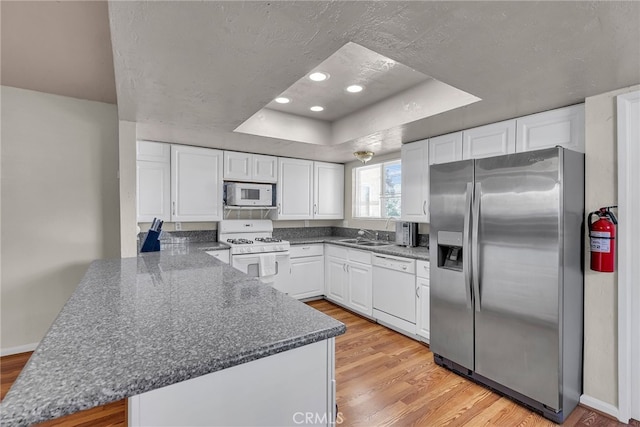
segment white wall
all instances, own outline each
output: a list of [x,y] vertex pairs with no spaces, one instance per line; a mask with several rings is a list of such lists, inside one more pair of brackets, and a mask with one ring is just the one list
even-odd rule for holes
[[120,245],[119,239],[118,160],[118,123],[116,105],[83,100],[2,86],[1,137],[2,142],[1,187],[2,224],[1,247],[1,344],[2,354],[23,349],[40,340],[84,274],[89,263],[96,258],[119,257]]
[[[618,274],[593,272],[589,268],[589,252],[585,251],[585,278],[584,361],[584,394],[614,407],[618,405],[617,336],[617,290]],[[587,214],[602,206],[617,205],[617,182],[616,105],[615,97],[620,94],[638,90],[640,85],[586,98],[585,103],[586,140],[585,173],[585,210]],[[585,232],[585,244],[588,248],[588,238]]]

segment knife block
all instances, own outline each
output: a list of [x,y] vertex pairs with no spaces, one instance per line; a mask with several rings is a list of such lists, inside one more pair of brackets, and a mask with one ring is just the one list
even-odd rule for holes
[[160,243],[159,239],[160,235],[160,232],[152,230],[149,230],[142,245],[140,252],[149,252],[160,251]]

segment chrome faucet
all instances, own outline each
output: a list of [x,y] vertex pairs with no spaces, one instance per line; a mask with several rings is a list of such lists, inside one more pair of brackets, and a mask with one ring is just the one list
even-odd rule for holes
[[360,229],[358,232],[358,239],[362,238],[367,234],[372,235],[375,240],[379,240],[379,234],[376,230],[375,234],[371,231],[363,229]]

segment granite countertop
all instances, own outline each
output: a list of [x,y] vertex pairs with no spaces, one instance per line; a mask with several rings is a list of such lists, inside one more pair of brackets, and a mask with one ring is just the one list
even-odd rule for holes
[[2,425],[27,425],[108,403],[342,334],[347,329],[342,323],[238,271],[202,251],[215,245],[184,245],[188,253],[176,255],[171,248],[135,258],[94,261],[83,279],[54,322],[0,406]]
[[426,247],[405,247],[396,245],[392,243],[382,246],[366,246],[340,241],[350,238],[338,236],[322,236],[320,237],[306,237],[289,239],[290,245],[300,245],[318,243],[328,243],[357,249],[370,251],[376,253],[410,258],[420,260],[429,260],[429,249]]

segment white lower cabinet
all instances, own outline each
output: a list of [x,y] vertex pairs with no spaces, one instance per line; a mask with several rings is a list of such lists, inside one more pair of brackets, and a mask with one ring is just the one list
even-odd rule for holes
[[[133,396],[128,398],[128,426],[255,426],[260,425],[281,426],[311,425],[328,427],[336,425],[335,362],[335,337],[244,363]],[[313,415],[313,423],[305,423],[305,416]]]
[[327,299],[340,304],[354,311],[368,316],[372,316],[372,277],[371,252],[330,245],[325,246],[325,263],[326,293]]
[[292,246],[290,250],[290,274],[286,291],[291,297],[299,299],[311,298],[321,296],[325,294],[325,278],[324,244],[313,244],[311,245]]
[[416,268],[416,329],[418,337],[424,341],[429,342],[430,336],[430,281],[429,277],[430,269],[430,265],[429,261],[417,261]]

